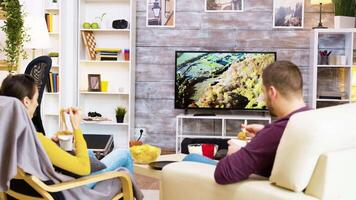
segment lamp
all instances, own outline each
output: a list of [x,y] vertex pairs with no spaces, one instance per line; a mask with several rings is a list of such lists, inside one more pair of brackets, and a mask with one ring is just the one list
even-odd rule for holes
[[32,55],[34,60],[35,56],[35,49],[42,49],[49,48],[49,36],[46,23],[44,18],[43,16],[39,16],[29,15],[25,17],[25,26],[29,39],[26,43],[25,41],[24,47],[27,49],[32,49],[33,51]]
[[155,17],[158,18],[160,16],[160,12],[161,8],[159,5],[159,4],[158,0],[155,0],[154,4],[152,8],[153,12]]
[[328,27],[324,27],[322,24],[321,20],[322,8],[322,4],[328,4],[332,3],[332,0],[311,0],[311,5],[315,5],[319,4],[320,6],[320,11],[319,22],[318,26],[314,27],[313,28],[313,29],[322,28],[326,28]]

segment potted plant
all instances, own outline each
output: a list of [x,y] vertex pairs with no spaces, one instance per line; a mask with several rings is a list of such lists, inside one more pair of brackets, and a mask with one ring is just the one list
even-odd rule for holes
[[0,50],[4,53],[8,66],[8,70],[10,73],[16,71],[21,57],[26,58],[26,53],[24,50],[24,42],[26,41],[27,37],[24,26],[24,15],[22,11],[22,7],[18,0],[2,0],[1,7],[3,11],[5,11],[4,15],[6,19],[4,24],[0,29],[5,33],[6,37],[5,44],[4,48]]
[[334,22],[335,28],[354,28],[355,26],[355,16],[356,4],[355,0],[333,0],[333,1],[335,8],[335,13]]
[[[105,28],[103,22],[104,17],[106,14],[107,13],[103,13],[99,16],[98,16],[94,18],[99,20],[101,22],[96,22],[101,25],[98,26],[98,28],[103,28],[101,29]],[[95,24],[94,22],[93,24]]]
[[116,119],[117,123],[123,123],[124,118],[126,113],[126,109],[127,108],[123,107],[118,106],[115,110],[116,115]]

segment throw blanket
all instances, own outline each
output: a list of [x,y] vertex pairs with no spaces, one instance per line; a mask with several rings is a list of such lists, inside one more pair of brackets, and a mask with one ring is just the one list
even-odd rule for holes
[[[17,172],[17,166],[21,168],[27,173],[31,174],[37,177],[42,181],[51,180],[57,183],[73,179],[74,178],[57,173],[54,169],[52,165],[36,135],[36,131],[31,121],[28,116],[24,107],[20,101],[15,98],[0,96],[0,191],[3,192],[8,190],[10,180],[16,176]],[[84,199],[99,200],[110,199],[121,190],[121,183],[117,178],[105,181],[99,182],[94,189],[90,189],[85,186],[63,191],[64,196],[67,200]],[[133,185],[134,194],[137,200],[143,199],[143,195],[135,182],[133,177],[131,177]]]

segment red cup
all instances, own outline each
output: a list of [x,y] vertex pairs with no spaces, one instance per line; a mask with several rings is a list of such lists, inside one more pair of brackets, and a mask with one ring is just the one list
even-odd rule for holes
[[214,158],[215,148],[215,144],[202,144],[202,153],[203,155],[212,159]]

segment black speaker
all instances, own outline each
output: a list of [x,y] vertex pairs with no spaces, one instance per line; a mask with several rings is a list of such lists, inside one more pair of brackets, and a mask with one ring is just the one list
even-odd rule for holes
[[123,19],[118,19],[120,20],[114,20],[112,23],[112,28],[117,29],[124,29],[128,28],[128,23],[127,21]]

